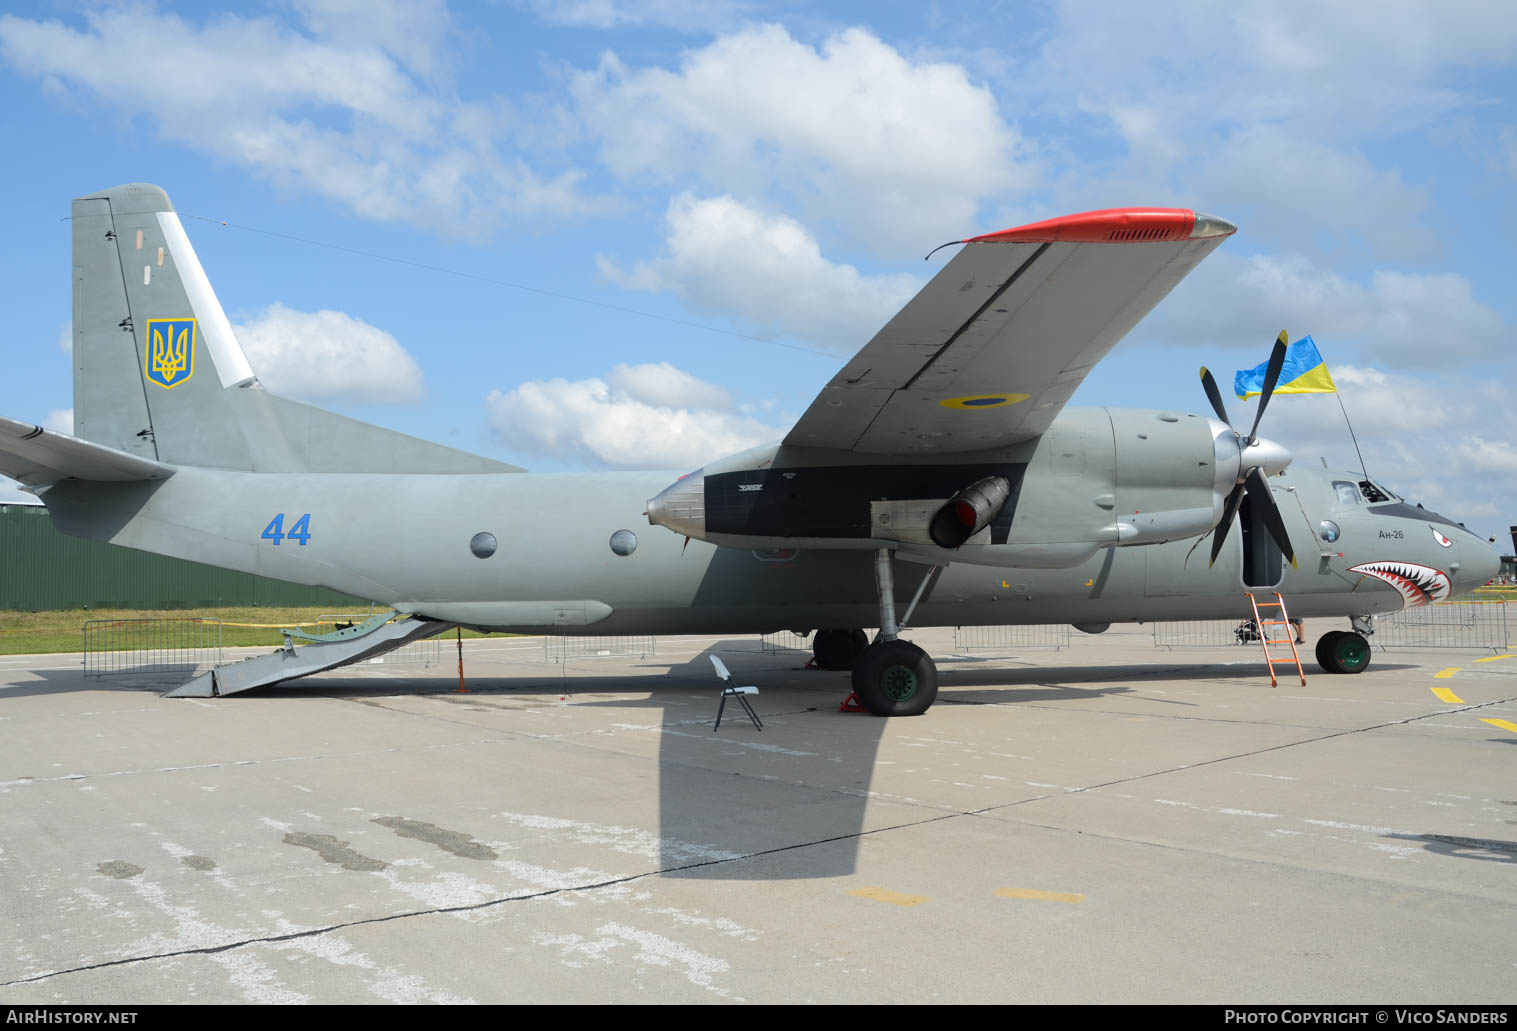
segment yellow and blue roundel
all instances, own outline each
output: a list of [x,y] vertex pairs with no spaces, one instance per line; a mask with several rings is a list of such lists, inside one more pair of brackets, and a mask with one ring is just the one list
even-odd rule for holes
[[944,407],[956,409],[973,410],[1006,406],[1026,400],[1030,395],[1023,393],[997,393],[995,394],[972,395],[941,400],[940,404]]
[[167,389],[183,383],[193,376],[196,338],[196,321],[192,316],[167,319],[149,319],[146,324],[145,373],[147,379]]

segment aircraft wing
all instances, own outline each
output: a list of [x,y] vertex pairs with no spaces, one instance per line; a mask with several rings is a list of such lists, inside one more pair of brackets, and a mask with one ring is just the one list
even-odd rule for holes
[[167,478],[175,472],[174,467],[34,425],[0,417],[0,473],[30,486],[40,486],[70,477],[99,481],[126,481]]
[[1038,436],[1046,430],[1091,368],[1206,255],[1237,229],[1229,222],[1188,210],[1136,208],[1087,212],[961,241],[962,250],[846,364],[819,395],[784,440],[785,445],[832,448],[885,455],[962,452],[1002,446]]

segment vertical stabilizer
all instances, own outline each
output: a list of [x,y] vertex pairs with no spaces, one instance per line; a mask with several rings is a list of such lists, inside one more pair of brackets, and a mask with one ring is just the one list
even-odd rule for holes
[[73,201],[75,417],[77,436],[170,464],[250,469],[251,455],[238,420],[229,418],[223,392],[255,383],[253,372],[166,194],[156,186],[130,183]]
[[273,472],[383,472],[490,473],[521,471],[513,466],[432,443],[269,394],[261,388],[165,191],[151,184],[127,184],[73,200],[75,436],[167,465]]

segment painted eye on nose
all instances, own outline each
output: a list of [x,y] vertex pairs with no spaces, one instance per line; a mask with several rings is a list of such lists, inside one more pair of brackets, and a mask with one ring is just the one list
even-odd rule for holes
[[1340,535],[1340,528],[1336,523],[1330,520],[1324,520],[1319,523],[1319,536],[1325,542],[1331,543],[1337,541]]
[[1447,548],[1452,546],[1452,540],[1444,535],[1435,528],[1430,527],[1433,537],[1442,547]]

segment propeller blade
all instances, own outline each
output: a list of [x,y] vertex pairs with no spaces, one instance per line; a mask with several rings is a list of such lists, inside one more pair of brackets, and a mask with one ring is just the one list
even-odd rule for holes
[[1247,492],[1254,505],[1260,512],[1267,531],[1293,567],[1297,567],[1296,559],[1281,516],[1266,478],[1261,468],[1252,467],[1245,478]]
[[1200,371],[1200,377],[1207,396],[1220,420],[1230,426],[1231,423],[1223,403],[1221,395],[1213,376],[1204,365]]
[[1231,491],[1226,502],[1223,516],[1213,531],[1213,541],[1208,566],[1211,568],[1224,545],[1241,503],[1245,488],[1244,483],[1238,483]]
[[1248,438],[1249,447],[1258,441],[1257,430],[1265,410],[1277,384],[1287,352],[1288,334],[1282,330],[1276,341],[1269,361],[1254,423]]

